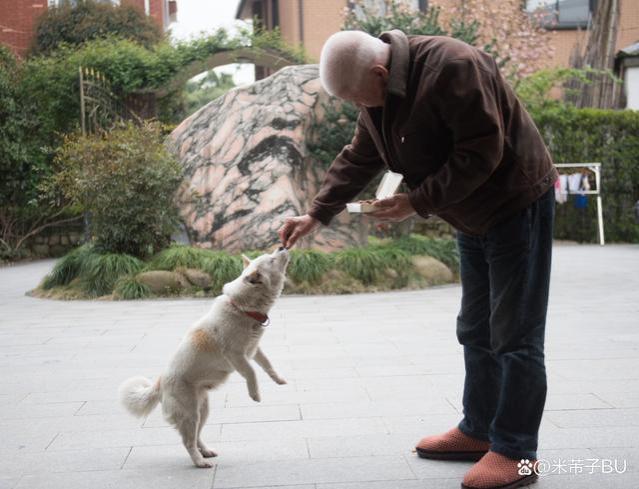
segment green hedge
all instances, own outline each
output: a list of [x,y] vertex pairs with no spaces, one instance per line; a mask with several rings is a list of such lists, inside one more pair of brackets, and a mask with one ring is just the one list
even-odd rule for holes
[[[639,112],[628,110],[621,111],[592,109],[577,109],[570,107],[551,107],[541,110],[533,111],[532,114],[553,156],[555,163],[570,162],[602,162],[602,193],[605,234],[606,242],[639,242],[639,227],[634,218],[633,206],[639,199]],[[571,196],[567,203],[557,206],[555,237],[561,239],[576,240],[582,242],[594,242],[598,241],[597,226],[596,202],[594,197],[589,197],[587,209],[576,209]]]

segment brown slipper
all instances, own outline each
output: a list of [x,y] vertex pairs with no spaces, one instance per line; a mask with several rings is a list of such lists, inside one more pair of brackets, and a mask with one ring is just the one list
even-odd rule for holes
[[428,459],[441,460],[475,461],[479,460],[487,453],[490,443],[487,441],[479,440],[468,436],[463,433],[457,428],[453,429],[443,434],[423,438],[416,446],[416,451],[419,457]]
[[537,481],[538,476],[534,469],[536,462],[535,460],[523,460],[519,461],[508,458],[495,452],[490,451],[467,472],[461,485],[461,489],[513,489],[527,486]]

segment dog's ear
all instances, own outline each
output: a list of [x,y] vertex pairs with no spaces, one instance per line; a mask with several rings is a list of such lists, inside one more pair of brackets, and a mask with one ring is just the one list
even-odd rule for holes
[[246,255],[243,254],[241,255],[243,263],[243,268],[247,268],[250,265],[251,261]]

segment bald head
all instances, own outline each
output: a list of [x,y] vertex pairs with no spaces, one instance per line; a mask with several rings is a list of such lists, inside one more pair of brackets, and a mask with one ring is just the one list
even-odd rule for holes
[[356,101],[353,97],[359,92],[376,87],[371,87],[379,76],[386,79],[388,74],[387,68],[390,57],[390,46],[381,40],[361,31],[341,31],[330,36],[324,45],[321,52],[319,69],[321,82],[325,90],[330,94],[344,99]]

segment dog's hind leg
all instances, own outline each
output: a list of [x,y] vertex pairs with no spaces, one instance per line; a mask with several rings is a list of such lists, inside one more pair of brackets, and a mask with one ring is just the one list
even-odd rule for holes
[[208,417],[209,411],[208,393],[205,391],[199,395],[203,397],[200,399],[199,422],[197,437],[197,445],[199,450],[203,457],[208,458],[217,456],[217,453],[207,447],[201,439],[201,432],[204,425]]
[[166,406],[170,411],[167,417],[180,433],[184,445],[192,460],[197,467],[205,468],[209,468],[213,467],[213,463],[205,460],[199,450],[197,441],[200,428],[200,411],[199,400],[195,389],[183,385],[179,387],[179,392],[174,393],[173,397],[170,402],[166,402]]

